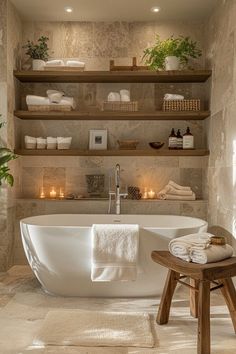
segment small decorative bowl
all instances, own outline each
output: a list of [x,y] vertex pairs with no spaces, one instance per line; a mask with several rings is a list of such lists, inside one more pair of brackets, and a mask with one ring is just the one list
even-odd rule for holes
[[163,147],[165,143],[163,142],[150,142],[149,144],[151,148],[155,149],[159,149]]
[[130,150],[135,150],[137,146],[139,143],[139,141],[137,140],[118,140],[119,149]]

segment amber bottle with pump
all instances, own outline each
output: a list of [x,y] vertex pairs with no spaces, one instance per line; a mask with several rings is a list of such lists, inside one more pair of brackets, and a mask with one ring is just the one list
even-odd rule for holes
[[169,149],[177,149],[177,136],[176,136],[174,128],[172,128],[171,133],[169,137],[169,143],[168,145]]
[[188,126],[186,132],[183,136],[183,149],[194,149],[194,136],[191,134],[190,129]]
[[178,129],[177,134],[177,149],[183,149],[183,138],[181,134],[180,129]]

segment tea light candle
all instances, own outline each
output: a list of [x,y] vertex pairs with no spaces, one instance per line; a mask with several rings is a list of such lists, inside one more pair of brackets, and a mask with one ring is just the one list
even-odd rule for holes
[[144,191],[143,195],[143,199],[148,199],[148,195],[147,188],[145,188]]
[[50,193],[50,198],[55,199],[57,195],[57,193],[54,187],[52,187]]
[[45,199],[46,195],[45,194],[44,187],[41,187],[40,190],[39,198],[41,199]]
[[60,199],[64,199],[65,197],[64,189],[62,188],[60,188],[59,193],[59,197]]
[[154,199],[155,197],[155,192],[151,189],[148,193],[148,197],[151,199]]

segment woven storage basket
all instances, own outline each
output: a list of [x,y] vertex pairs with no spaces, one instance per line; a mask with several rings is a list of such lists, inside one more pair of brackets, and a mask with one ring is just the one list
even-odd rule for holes
[[200,109],[200,99],[191,99],[187,100],[183,99],[185,100],[164,100],[163,105],[163,111],[199,111]]
[[34,111],[37,112],[47,112],[52,111],[63,112],[67,112],[72,110],[72,107],[68,105],[57,105],[59,106],[53,105],[28,105],[28,110],[32,112]]
[[131,112],[138,111],[138,103],[137,101],[125,102],[114,102],[104,101],[102,104],[102,111],[114,111]]

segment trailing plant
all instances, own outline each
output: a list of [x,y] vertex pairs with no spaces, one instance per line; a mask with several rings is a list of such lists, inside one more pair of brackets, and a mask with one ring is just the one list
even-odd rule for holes
[[41,36],[38,40],[36,44],[31,41],[28,40],[26,45],[25,45],[22,47],[27,49],[26,54],[30,56],[30,58],[34,59],[38,59],[46,61],[48,59],[49,55],[48,50],[49,52],[49,48],[47,44],[49,38],[44,36]]
[[173,35],[167,39],[162,41],[161,40],[159,34],[156,37],[156,43],[151,47],[144,50],[144,54],[143,58],[148,66],[152,69],[157,70],[163,70],[165,67],[165,58],[169,56],[174,56],[179,57],[181,66],[186,66],[190,57],[193,58],[197,58],[201,56],[202,52],[197,46],[197,42],[190,39],[190,37],[186,37],[180,36],[175,39]]
[[[0,145],[0,187],[4,181],[5,182],[11,186],[13,186],[14,182],[14,178],[10,173],[10,169],[8,166],[8,162],[17,158],[17,156],[9,149],[5,147],[1,147]],[[4,125],[5,124],[4,122],[0,122],[0,130]]]

